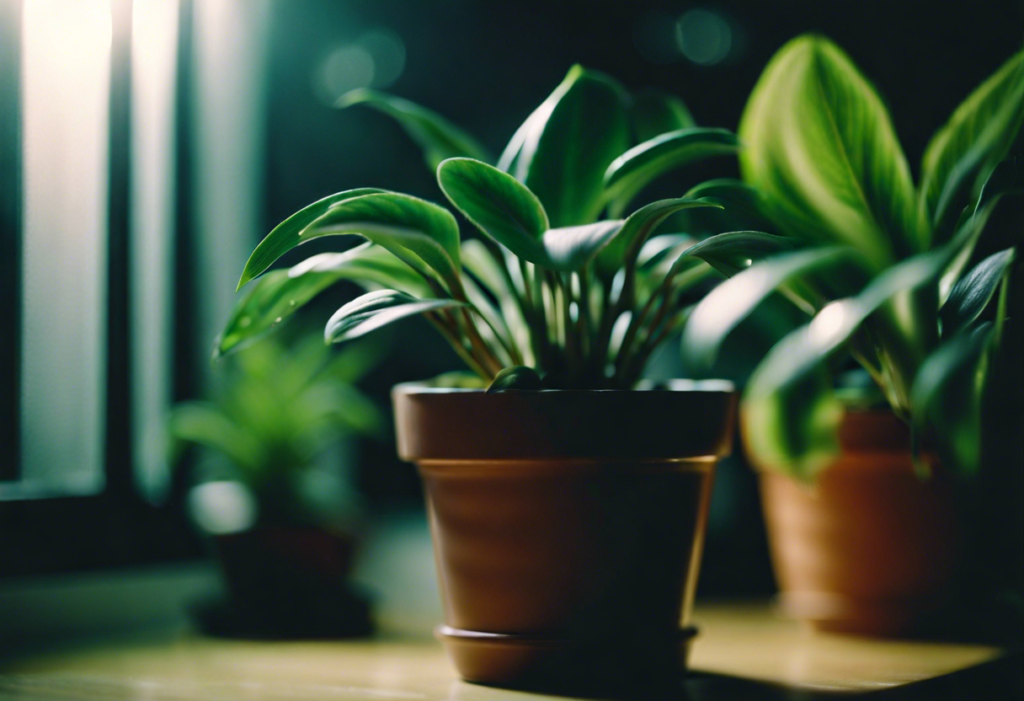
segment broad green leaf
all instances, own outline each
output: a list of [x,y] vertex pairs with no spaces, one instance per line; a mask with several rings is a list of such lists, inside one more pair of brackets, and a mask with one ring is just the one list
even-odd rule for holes
[[864,322],[897,294],[935,282],[953,254],[949,246],[939,250],[915,256],[890,268],[876,277],[858,296],[829,304],[807,325],[790,333],[775,345],[750,377],[745,394],[746,435],[749,447],[762,461],[797,477],[808,478],[827,465],[838,448],[835,435],[843,408],[834,393],[827,371],[828,360],[859,331]]
[[719,285],[700,302],[690,316],[683,331],[682,346],[688,359],[698,367],[707,368],[713,364],[726,337],[769,296],[794,278],[811,273],[832,274],[856,263],[856,252],[846,246],[832,246],[781,254],[741,272]]
[[971,332],[957,335],[942,345],[924,361],[914,381],[911,397],[913,427],[917,436],[929,436],[938,449],[944,468],[963,474],[973,474],[978,470],[981,445],[982,422],[981,411],[984,373],[983,358],[992,336],[992,324],[987,322]]
[[973,198],[992,169],[1005,158],[1018,134],[1024,117],[1024,50],[1015,55],[981,85],[955,110],[948,123],[934,135],[923,158],[920,203],[923,215],[941,233],[945,226],[943,222],[959,215],[959,211]]
[[329,343],[335,343],[358,337],[398,320],[417,314],[464,305],[454,300],[446,299],[418,299],[406,294],[393,290],[377,290],[363,295],[341,307],[328,321],[325,330],[325,340]]
[[537,371],[532,368],[524,366],[514,366],[505,368],[498,373],[486,390],[487,394],[510,391],[537,391],[543,389],[543,382]]
[[708,157],[735,153],[739,149],[736,135],[724,129],[690,128],[661,134],[630,149],[611,162],[604,173],[605,199],[614,203],[614,209],[621,211],[647,184],[669,171]]
[[548,218],[538,198],[524,185],[510,175],[484,163],[470,159],[452,159],[444,162],[438,167],[438,181],[447,198],[475,225],[484,233],[522,258],[537,264],[543,264],[546,260],[544,248],[541,238],[548,226]]
[[215,343],[214,358],[245,346],[272,330],[327,288],[344,278],[365,285],[369,283],[392,287],[417,296],[428,296],[431,290],[418,275],[387,251],[368,242],[343,253],[326,253],[313,256],[287,270],[274,270],[261,277],[236,305],[221,335]]
[[460,260],[458,226],[452,214],[442,207],[418,198],[398,193],[379,193],[343,201],[332,206],[302,233],[303,239],[342,234],[358,234],[386,249],[416,269],[420,269],[418,262],[423,262],[441,276],[452,292],[458,289]]
[[372,188],[360,188],[334,194],[311,204],[289,217],[277,226],[264,238],[251,255],[247,262],[237,287],[239,289],[266,270],[285,253],[307,240],[300,237],[304,230],[328,210],[331,205],[368,194],[381,193],[386,191]]
[[685,209],[698,208],[716,208],[721,209],[721,205],[711,201],[681,198],[658,201],[645,206],[630,214],[622,227],[614,236],[608,245],[599,252],[597,259],[597,270],[604,276],[614,275],[621,268],[629,255],[635,255],[649,238],[658,226],[674,213]]
[[690,248],[688,254],[703,260],[724,275],[730,277],[750,267],[753,263],[778,254],[794,250],[800,247],[801,242],[790,238],[754,231],[739,231],[725,233],[710,237]]
[[942,331],[943,337],[948,338],[970,325],[980,316],[993,297],[997,288],[1010,269],[1015,257],[1015,250],[1011,248],[992,255],[982,261],[955,284],[949,297],[941,309]]
[[287,271],[290,278],[301,278],[308,275],[329,274],[337,274],[341,278],[351,280],[369,288],[375,285],[391,288],[416,296],[430,296],[431,288],[422,277],[388,250],[371,242],[367,242],[347,251],[340,253],[324,253],[313,256],[295,265]]
[[857,247],[881,269],[900,256],[925,249],[928,240],[918,228],[915,193],[909,169],[883,101],[845,53],[828,40],[817,35],[805,35],[788,42],[767,65],[749,99],[740,124],[739,136],[745,147],[739,154],[744,179],[764,194],[769,215],[783,233],[810,240],[843,243]]
[[624,224],[622,220],[614,220],[548,230],[543,236],[543,242],[546,260],[544,266],[562,272],[576,272],[596,256],[600,250],[620,232]]
[[552,95],[532,117],[515,164],[515,175],[542,201],[553,228],[591,223],[597,219],[604,207],[602,175],[614,158],[629,147],[629,129],[625,106],[625,93],[619,84],[600,73],[584,70],[576,65]]
[[721,204],[726,210],[721,213],[716,213],[714,220],[716,223],[726,221],[732,225],[724,228],[735,230],[772,230],[774,226],[766,214],[761,194],[755,188],[740,180],[729,178],[723,178],[703,182],[690,189],[683,197],[693,199],[703,199]]
[[637,142],[644,142],[667,132],[696,127],[697,125],[683,101],[673,95],[662,91],[650,89],[638,93],[629,107],[628,113]]
[[583,68],[577,65],[572,68],[566,77],[553,93],[533,111],[515,132],[498,160],[497,167],[504,172],[517,173],[519,157],[528,138],[538,130],[542,130],[544,125],[550,117],[555,105],[565,93],[568,88],[579,76]]
[[224,329],[215,342],[214,359],[241,348],[248,343],[261,337],[275,328],[296,311],[344,276],[333,273],[323,273],[307,275],[300,278],[290,278],[287,270],[274,270],[262,277],[235,306]]
[[374,108],[394,118],[421,148],[429,168],[434,172],[441,161],[453,157],[469,157],[488,162],[492,160],[486,149],[467,133],[436,113],[404,99],[369,89],[357,89],[341,97],[334,106],[342,109],[357,104],[363,104]]

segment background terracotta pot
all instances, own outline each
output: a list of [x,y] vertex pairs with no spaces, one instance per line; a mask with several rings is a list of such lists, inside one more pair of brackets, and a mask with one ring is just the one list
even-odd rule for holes
[[249,530],[213,536],[212,542],[223,576],[227,596],[211,598],[195,603],[193,612],[201,628],[207,633],[232,637],[259,638],[340,638],[366,635],[374,629],[369,598],[348,581],[356,545],[352,536],[314,526],[258,526]]
[[804,485],[765,466],[759,465],[762,497],[773,564],[781,591],[780,603],[786,612],[823,630],[874,635],[899,635],[921,632],[951,593],[954,572],[961,553],[961,534],[953,481],[939,468],[926,480],[914,473],[908,427],[891,412],[847,412],[840,429],[841,456],[811,484]]
[[729,386],[686,385],[692,391],[546,391],[491,394],[400,385],[394,393],[400,456],[417,462],[425,488],[447,623],[437,633],[462,676],[470,681],[513,686],[577,686],[584,680],[601,685],[625,680],[678,678],[693,631],[687,627],[702,546],[714,464],[730,448],[734,398]]

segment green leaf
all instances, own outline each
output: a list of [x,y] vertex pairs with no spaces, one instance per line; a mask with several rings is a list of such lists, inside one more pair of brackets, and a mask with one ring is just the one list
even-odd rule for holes
[[375,188],[360,188],[333,194],[309,205],[289,217],[277,226],[264,238],[251,255],[247,262],[237,287],[239,289],[266,270],[285,253],[308,240],[301,237],[305,229],[328,210],[330,206],[340,202],[369,194],[386,192]]
[[729,178],[723,178],[703,182],[690,189],[683,197],[693,199],[703,199],[721,204],[726,210],[722,213],[716,215],[715,222],[728,221],[732,226],[718,228],[719,232],[723,228],[735,230],[772,230],[774,226],[766,214],[761,194],[753,187],[740,180]]
[[376,285],[395,289],[416,296],[430,296],[431,288],[421,276],[388,250],[371,242],[367,242],[342,253],[324,253],[313,256],[295,265],[287,271],[290,278],[301,278],[308,275],[335,274],[340,278],[354,281],[368,288]]
[[799,247],[801,242],[790,238],[754,231],[738,231],[725,233],[710,237],[690,248],[687,254],[703,260],[724,275],[730,277],[750,267],[753,263],[778,254],[794,250]]
[[914,189],[908,166],[883,101],[845,53],[824,37],[806,34],[787,43],[768,64],[749,98],[738,132],[745,147],[739,154],[744,179],[764,194],[768,213],[782,232],[809,240],[854,245],[881,269],[900,256],[925,249],[929,240],[918,227]]
[[377,290],[363,295],[343,306],[328,320],[325,331],[325,340],[331,344],[358,337],[398,320],[417,314],[464,305],[458,301],[442,299],[430,299],[422,300],[394,290]]
[[668,132],[696,127],[697,125],[683,101],[673,95],[659,90],[649,89],[636,94],[628,112],[637,142],[643,142]]
[[615,221],[601,221],[596,223],[548,230],[542,238],[546,256],[544,266],[561,272],[575,272],[591,261],[599,251],[620,232],[624,224],[620,219]]
[[215,343],[214,359],[239,349],[269,332],[328,287],[344,277],[335,273],[323,273],[307,275],[300,278],[290,278],[287,270],[275,270],[262,277],[235,306],[225,327]]
[[512,176],[484,163],[470,159],[452,159],[444,162],[438,167],[438,181],[447,198],[475,225],[485,234],[525,260],[538,264],[544,264],[546,257],[541,237],[549,225],[544,208],[534,193]]
[[215,345],[214,358],[242,348],[274,329],[323,291],[344,278],[365,285],[369,283],[393,287],[418,296],[428,296],[430,289],[419,276],[389,252],[370,243],[366,243],[343,253],[326,253],[313,256],[287,270],[274,270],[261,277],[235,306],[229,319]]
[[[950,245],[958,247],[959,251],[941,278],[939,288],[939,300],[944,304],[957,280],[973,254],[977,244],[985,230],[988,220],[1004,196],[1024,194],[1024,167],[1020,161],[1015,159],[1001,162],[992,172],[984,183],[974,204],[965,209],[957,225]],[[1014,231],[1010,229],[1008,240],[1002,241],[1003,245],[1016,245],[1024,242],[1024,230]]]
[[947,300],[940,310],[943,337],[948,338],[969,326],[980,316],[991,300],[997,288],[1010,269],[1015,257],[1015,250],[1011,248],[992,255],[982,261],[955,284]]
[[433,172],[443,160],[453,157],[468,157],[487,162],[493,161],[486,149],[467,133],[436,113],[404,99],[369,89],[357,89],[346,94],[337,101],[335,106],[342,109],[357,104],[363,104],[376,109],[394,118],[407,133],[422,149],[429,168]]
[[984,369],[983,358],[992,336],[993,328],[989,321],[969,333],[957,335],[942,345],[924,361],[915,379],[911,394],[912,420],[915,434],[919,436],[930,435],[938,449],[944,468],[963,474],[973,474],[978,470],[981,448],[982,419],[981,414]]
[[614,235],[610,243],[601,250],[597,258],[598,271],[605,277],[615,274],[622,266],[629,255],[635,255],[650,237],[658,226],[674,213],[685,209],[700,208],[716,208],[721,209],[721,205],[711,201],[681,198],[658,201],[645,206],[630,214],[621,229]]
[[604,174],[605,197],[607,201],[614,201],[616,209],[620,211],[650,182],[669,171],[708,157],[735,153],[739,149],[736,135],[725,129],[689,128],[661,134],[630,149],[610,163]]
[[537,195],[544,206],[553,227],[562,227],[590,223],[596,220],[604,207],[602,175],[614,158],[629,147],[629,129],[625,106],[625,93],[619,84],[604,75],[574,66],[563,82],[528,121],[530,126],[523,135],[523,142],[515,161],[515,176]]
[[934,228],[942,232],[977,193],[993,168],[1006,157],[1019,132],[1024,115],[1024,51],[1016,54],[982,84],[955,110],[948,123],[936,133],[926,150],[923,160],[920,205],[923,214]]
[[543,389],[543,382],[539,374],[533,368],[522,366],[506,367],[498,373],[486,390],[487,394],[509,391],[537,391]]
[[856,260],[857,253],[848,247],[823,247],[778,255],[739,273],[718,286],[699,303],[690,316],[683,331],[682,346],[689,361],[702,368],[708,368],[714,363],[721,345],[734,329],[776,290],[793,279],[810,273],[837,274]]
[[829,304],[807,325],[790,333],[775,345],[750,377],[745,394],[745,433],[750,450],[764,462],[786,473],[807,479],[827,465],[837,449],[836,432],[843,408],[835,395],[828,377],[827,364],[831,357],[849,341],[867,319],[897,294],[935,282],[953,254],[949,246],[939,250],[915,256],[890,268],[876,277],[858,296]]
[[458,226],[452,214],[442,207],[418,198],[398,193],[379,193],[343,201],[332,206],[302,233],[303,239],[342,234],[358,234],[386,249],[415,269],[421,270],[420,261],[440,275],[452,292],[459,288],[459,235]]

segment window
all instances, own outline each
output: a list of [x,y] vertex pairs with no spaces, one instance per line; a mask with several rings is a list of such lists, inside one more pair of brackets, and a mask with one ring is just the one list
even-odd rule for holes
[[233,303],[237,271],[262,228],[262,50],[267,3],[241,0],[0,0],[0,274],[5,312],[0,317],[0,531],[0,575],[135,563],[196,552],[172,495],[183,486],[167,464],[163,422],[172,401],[195,395],[209,379],[209,353],[217,327]]

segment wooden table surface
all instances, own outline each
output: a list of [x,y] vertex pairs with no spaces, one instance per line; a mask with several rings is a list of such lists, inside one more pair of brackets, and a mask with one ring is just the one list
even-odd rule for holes
[[[460,683],[438,644],[426,636],[381,637],[369,640],[320,642],[259,642],[210,639],[185,631],[165,632],[24,658],[0,664],[0,699],[133,700],[143,701],[205,699],[384,701],[506,701],[553,698]],[[678,699],[811,699],[866,695],[879,699],[968,699],[1019,698],[1022,691],[1021,658],[995,648],[971,645],[870,640],[817,634],[775,616],[767,603],[700,606],[695,619],[702,631],[694,646],[691,673]]]

